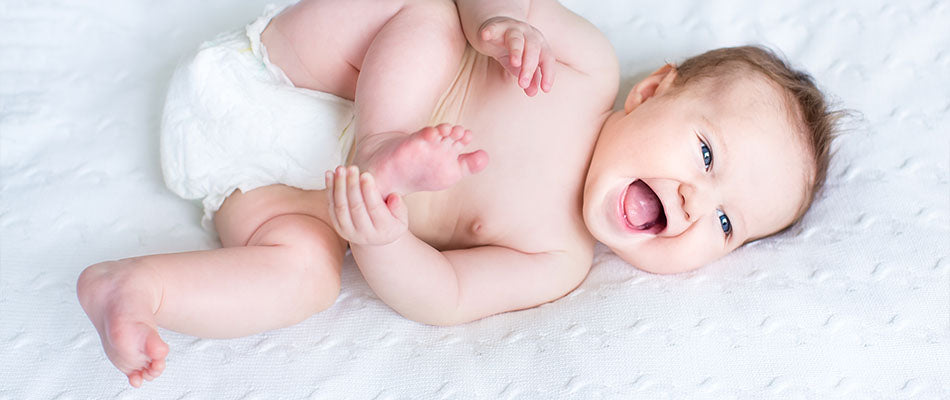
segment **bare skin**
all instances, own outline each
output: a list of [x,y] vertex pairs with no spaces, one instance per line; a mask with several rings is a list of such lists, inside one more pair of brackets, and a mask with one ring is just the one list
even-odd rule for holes
[[[157,332],[157,315],[162,307],[164,294],[154,283],[161,280],[160,275],[146,265],[159,255],[98,264],[83,273],[78,284],[82,291],[81,304],[99,333],[106,355],[118,369],[127,375],[132,386],[140,387],[143,380],[151,381],[163,372],[169,348]],[[435,191],[450,187],[466,176],[478,172],[485,167],[487,159],[483,152],[459,154],[471,138],[471,132],[460,126],[442,124],[436,127],[426,127],[408,136],[403,135],[383,141],[365,162],[389,181],[388,186],[410,193],[423,190]],[[390,207],[402,209],[402,232],[408,223],[404,207],[400,203],[399,196],[394,193],[387,198]],[[193,262],[196,256],[221,256],[220,252],[209,251],[171,255]],[[341,165],[336,172],[339,182],[357,177],[357,166],[350,167],[350,174]],[[383,199],[371,178],[370,188],[374,191],[367,202],[382,205]],[[329,178],[327,186],[332,188],[333,180]],[[283,189],[300,190],[278,185]],[[328,171],[328,177],[334,176]]]
[[436,127],[426,127],[408,136],[400,133],[375,135],[363,141],[358,151],[358,164],[373,172],[377,181],[384,183],[379,190],[383,193],[411,193],[425,191],[437,191],[449,188],[465,176],[479,172],[485,168],[488,162],[488,157],[484,150],[460,154],[464,147],[472,141],[472,132],[459,125],[453,126],[442,124]]
[[[582,281],[589,267],[593,243],[579,213],[563,213],[564,209],[579,209],[585,170],[599,130],[614,100],[618,74],[610,45],[596,29],[555,2],[535,2],[531,23],[502,18],[486,25],[485,2],[458,5],[448,1],[402,2],[306,0],[276,16],[261,37],[273,62],[284,70],[296,86],[319,90],[354,100],[357,108],[357,149],[352,168],[339,168],[328,176],[328,190],[306,191],[279,184],[231,195],[214,216],[223,249],[147,256],[92,265],[81,275],[78,285],[80,302],[99,332],[108,357],[135,387],[161,374],[168,349],[158,336],[157,326],[202,337],[237,337],[291,325],[332,305],[339,291],[339,269],[348,244],[370,286],[394,309],[412,319],[435,324],[455,324],[506,311],[531,307],[562,297]],[[341,227],[333,206],[347,200],[347,211],[357,198],[366,198],[364,210],[376,205],[375,214],[363,214],[364,222],[386,216],[389,225],[374,224],[373,231]],[[495,52],[491,57],[466,48],[466,34],[479,40],[480,51]],[[572,50],[592,47],[600,51],[594,60]],[[366,239],[383,231],[386,244],[376,244]],[[572,33],[531,36],[533,29]],[[348,18],[360,18],[360,24],[337,24]],[[552,50],[563,54],[555,64]]]
[[125,274],[114,279],[109,279],[110,271],[103,268],[83,275],[83,280],[79,283],[90,295],[80,297],[81,304],[100,335],[102,344],[107,356],[119,370],[128,376],[130,384],[136,387],[140,386],[143,378],[148,379],[159,376],[165,368],[165,358],[169,350],[168,345],[161,340],[156,329],[154,314],[157,310],[153,300],[154,294],[143,296],[139,290],[155,289],[146,282],[135,282],[147,278],[145,274]]
[[[679,128],[688,129],[673,136],[691,142],[669,141],[639,156],[665,155],[676,149],[675,166],[648,172],[669,185],[662,197],[680,201],[691,216],[669,221],[698,228],[682,230],[702,239],[680,246],[686,253],[712,242],[720,247],[676,266],[678,270],[696,267],[736,248],[724,245],[718,211],[757,216],[747,225],[773,221],[737,232],[775,232],[794,199],[781,204],[754,204],[764,193],[732,188],[747,177],[716,169],[716,174],[704,174],[703,155],[688,120],[655,107],[669,103],[677,110],[721,100],[665,95],[676,73],[661,69],[632,90],[624,110],[611,112],[618,85],[618,65],[609,42],[592,25],[552,0],[517,1],[507,0],[305,0],[277,15],[261,36],[270,57],[296,85],[356,101],[356,150],[351,165],[326,172],[326,190],[306,191],[278,184],[230,195],[213,218],[223,249],[147,256],[92,265],[81,274],[77,288],[81,304],[99,332],[106,354],[135,387],[161,374],[168,349],[158,336],[157,326],[200,337],[238,337],[291,325],[333,305],[340,288],[340,266],[348,246],[368,284],[387,305],[411,320],[438,325],[458,324],[503,312],[533,307],[562,297],[581,283],[590,268],[595,236],[626,257],[641,250],[629,246],[663,237],[664,243],[681,243],[684,235],[623,231],[617,195],[649,167],[630,164],[627,152]],[[768,158],[753,162],[717,152],[717,159],[737,170],[756,172],[758,181],[768,180],[771,170],[788,167]],[[741,107],[705,107],[712,111],[696,120],[731,116],[716,123],[726,131],[753,131]],[[786,127],[788,113],[764,107],[765,128]],[[790,147],[783,142],[766,141],[755,145],[759,154],[781,153]],[[734,204],[778,211],[778,216],[735,210]],[[738,105],[752,93],[770,93],[754,86],[735,95]],[[611,145],[597,144],[606,120]],[[654,127],[641,136],[629,135],[642,125]],[[742,233],[729,240],[736,244],[749,238]]]

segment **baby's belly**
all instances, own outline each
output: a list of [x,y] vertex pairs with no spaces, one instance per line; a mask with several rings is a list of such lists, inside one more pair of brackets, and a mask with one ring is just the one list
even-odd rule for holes
[[490,245],[511,245],[510,237],[519,235],[518,229],[526,225],[538,225],[526,220],[523,213],[517,213],[521,207],[517,204],[510,204],[504,208],[498,207],[494,200],[473,199],[477,194],[462,190],[447,190],[439,192],[417,193],[406,197],[410,218],[410,230],[417,237],[441,251],[476,247]]
[[576,240],[589,236],[582,220],[580,200],[581,183],[564,176],[561,186],[553,187],[546,184],[547,179],[541,178],[535,181],[528,180],[529,171],[523,175],[516,172],[508,172],[504,178],[491,173],[480,176],[469,176],[452,188],[444,191],[415,193],[406,197],[410,218],[410,229],[414,235],[439,250],[463,249],[489,245],[504,246],[526,252],[540,252],[549,251],[565,240]]

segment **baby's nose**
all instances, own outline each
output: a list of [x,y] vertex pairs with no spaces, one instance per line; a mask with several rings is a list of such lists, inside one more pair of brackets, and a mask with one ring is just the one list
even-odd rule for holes
[[715,199],[714,192],[709,186],[701,183],[684,183],[680,185],[679,194],[681,198],[683,209],[686,215],[686,219],[693,222],[715,211],[718,202]]

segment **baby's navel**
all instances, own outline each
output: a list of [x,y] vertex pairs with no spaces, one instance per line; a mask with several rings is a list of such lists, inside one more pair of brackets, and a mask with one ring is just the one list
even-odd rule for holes
[[483,230],[483,226],[480,220],[475,220],[477,221],[472,222],[470,226],[470,232],[473,236],[477,237],[481,234]]
[[496,234],[493,230],[497,226],[488,224],[481,218],[477,218],[469,225],[469,234],[471,243],[475,244],[482,245],[494,242]]

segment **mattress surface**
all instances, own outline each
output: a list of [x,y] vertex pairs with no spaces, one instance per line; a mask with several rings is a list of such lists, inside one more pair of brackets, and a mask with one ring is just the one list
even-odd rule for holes
[[218,238],[200,227],[201,208],[174,195],[162,185],[157,132],[167,83],[177,62],[205,39],[248,23],[262,11],[265,1],[48,1],[0,0],[0,309],[0,399],[86,398],[169,399],[233,398],[237,399],[568,398],[950,398],[950,180],[950,1],[911,0],[659,2],[612,0],[563,2],[608,34],[622,63],[622,92],[660,65],[717,47],[758,42],[778,49],[797,66],[808,70],[840,106],[856,111],[836,145],[827,186],[801,224],[777,236],[755,242],[699,271],[671,276],[650,275],[633,268],[599,245],[591,272],[580,287],[562,299],[532,309],[502,314],[461,326],[436,328],[405,320],[382,303],[370,290],[349,256],[343,267],[343,291],[333,307],[294,326],[239,339],[211,340],[160,330],[171,349],[163,376],[135,390],[105,357],[95,330],[78,305],[74,283],[84,267],[100,261],[146,254],[216,248]]

